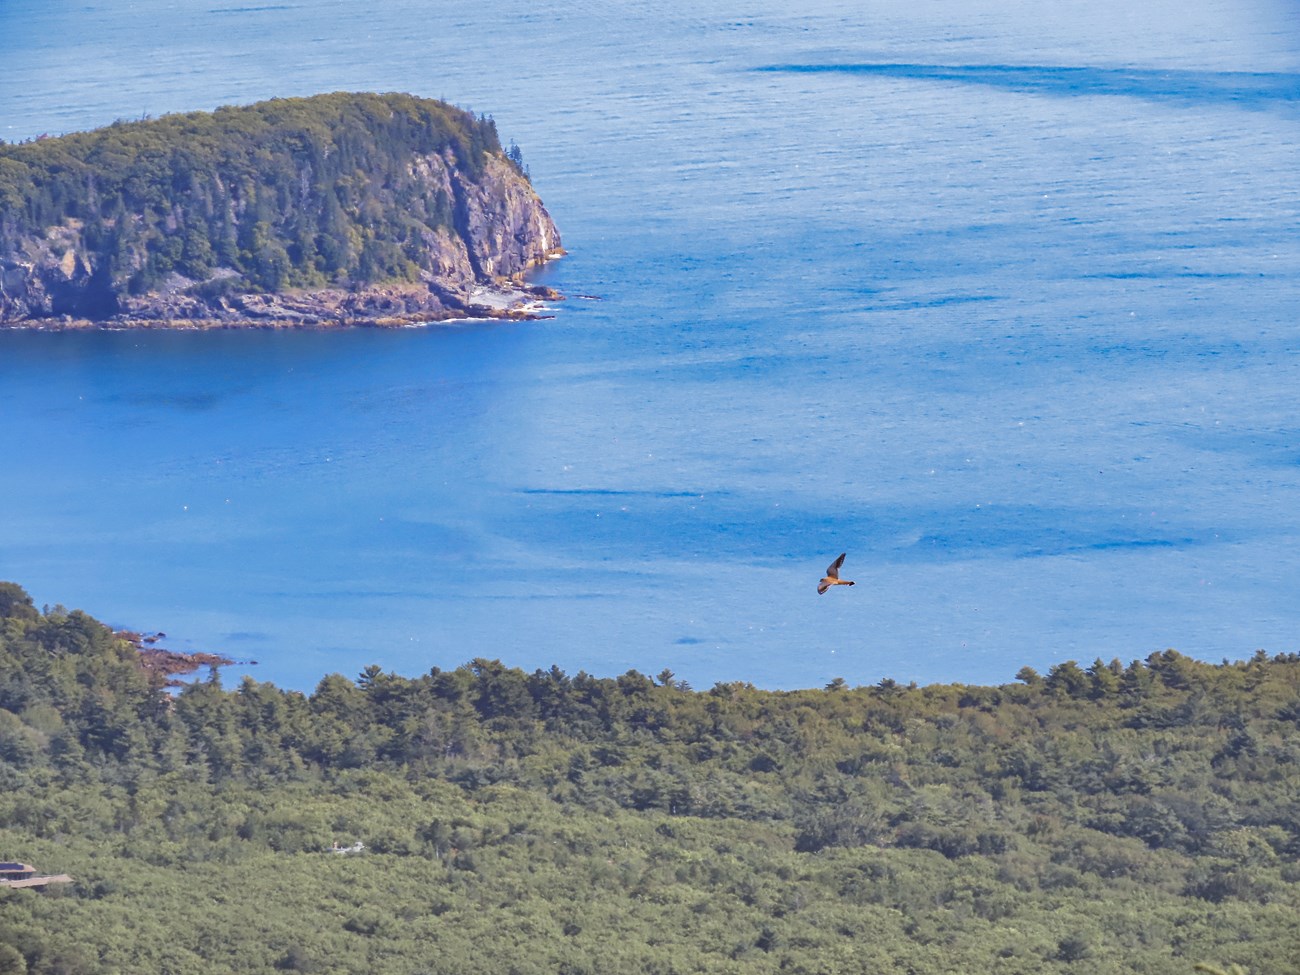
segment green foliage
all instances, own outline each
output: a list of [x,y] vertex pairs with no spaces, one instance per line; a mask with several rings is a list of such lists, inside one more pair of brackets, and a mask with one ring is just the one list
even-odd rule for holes
[[[432,194],[419,174],[420,159],[445,155],[468,180],[480,180],[488,155],[503,155],[494,122],[439,102],[406,95],[337,93],[114,124],[103,129],[15,145],[0,144],[0,254],[12,254],[55,226],[106,280],[125,282],[133,294],[152,290],[174,273],[204,283],[218,266],[237,273],[245,291],[415,279],[427,236],[454,223],[454,203],[443,190]],[[521,159],[516,146],[510,162],[518,168]]]
[[[1300,953],[1293,916],[1300,905],[1300,817],[1293,802],[1300,759],[1300,657],[1288,655],[1210,666],[1169,651],[1129,664],[1057,665],[1046,677],[997,687],[876,685],[774,693],[737,682],[694,693],[664,671],[655,681],[633,670],[613,679],[546,669],[528,673],[485,658],[410,679],[369,666],[354,680],[330,674],[308,695],[247,679],[230,691],[211,678],[170,693],[142,675],[133,649],[83,613],[35,609],[20,588],[0,583],[0,849],[77,882],[45,893],[0,890],[0,972],[146,972],[641,973],[997,972],[1182,975],[1192,971],[1283,973]],[[331,853],[361,840],[364,853]]]

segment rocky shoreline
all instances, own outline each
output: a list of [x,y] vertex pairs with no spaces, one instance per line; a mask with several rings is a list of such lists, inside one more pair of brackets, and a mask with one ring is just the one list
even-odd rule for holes
[[374,287],[355,290],[327,289],[318,291],[236,295],[215,305],[159,298],[143,307],[97,320],[69,315],[34,317],[13,321],[0,320],[0,329],[45,331],[112,330],[172,330],[402,328],[471,320],[535,321],[555,317],[547,312],[547,303],[566,300],[563,294],[547,286],[522,284],[498,284],[478,287],[470,295],[461,295],[419,285]]
[[[185,683],[177,678],[181,675],[191,675],[203,667],[216,668],[233,665],[238,662],[224,655],[200,651],[188,653],[169,650],[156,645],[160,639],[166,638],[164,633],[145,634],[130,630],[117,630],[114,635],[126,642],[138,652],[137,663],[141,670],[167,687],[180,687]],[[257,661],[244,661],[244,665],[255,665]]]

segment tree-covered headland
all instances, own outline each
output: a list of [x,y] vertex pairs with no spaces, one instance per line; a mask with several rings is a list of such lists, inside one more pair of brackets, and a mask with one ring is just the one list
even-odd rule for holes
[[45,273],[27,287],[40,292],[35,299],[10,296],[10,318],[29,305],[48,313],[103,317],[140,310],[130,299],[157,293],[216,304],[224,296],[396,283],[427,283],[447,291],[517,273],[559,247],[559,238],[528,184],[518,147],[503,151],[493,120],[437,101],[401,94],[336,93],[125,122],[88,132],[0,147],[0,259],[13,271],[28,264]]
[[[584,973],[1152,973],[1190,975],[1195,967],[1269,975],[1296,970],[1300,897],[1300,656],[1284,655],[1209,665],[1167,650],[1133,662],[1063,663],[999,687],[879,685],[776,692],[733,682],[693,691],[669,673],[608,677],[515,669],[487,658],[409,678],[368,667],[354,679],[327,675],[309,695],[246,679],[227,690],[216,673],[170,693],[131,645],[82,612],[36,608],[18,585],[0,583],[0,855],[73,875],[76,883],[44,892],[0,889],[0,971],[51,973],[131,972]],[[331,853],[359,841],[364,853]]]

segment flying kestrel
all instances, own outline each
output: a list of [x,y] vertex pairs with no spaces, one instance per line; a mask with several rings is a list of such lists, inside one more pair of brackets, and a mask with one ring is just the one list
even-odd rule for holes
[[840,585],[854,586],[855,582],[848,580],[840,580],[839,571],[843,564],[847,553],[843,553],[826,569],[826,576],[821,579],[818,585],[818,594],[824,594],[831,586]]

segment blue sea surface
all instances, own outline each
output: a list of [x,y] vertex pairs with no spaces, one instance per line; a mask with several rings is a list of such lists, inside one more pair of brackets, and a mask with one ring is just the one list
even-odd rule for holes
[[[330,332],[0,332],[0,572],[44,602],[82,608],[115,625],[167,632],[166,645],[259,661],[236,672],[308,690],[328,671],[354,675],[370,662],[409,675],[478,658],[601,674],[669,669],[698,688],[733,679],[778,688],[884,679],[1005,683],[1023,666],[1142,657],[1168,647],[1208,660],[1300,650],[1300,33],[1292,4],[1264,0],[1034,5],[1024,0],[692,3],[350,2],[255,4],[185,0],[63,3],[7,0],[0,8],[0,138],[13,141],[151,115],[332,90],[406,90],[492,114],[505,140],[515,139],[571,254],[538,276],[570,296],[543,322]],[[816,581],[840,550],[855,586],[817,596]]]

